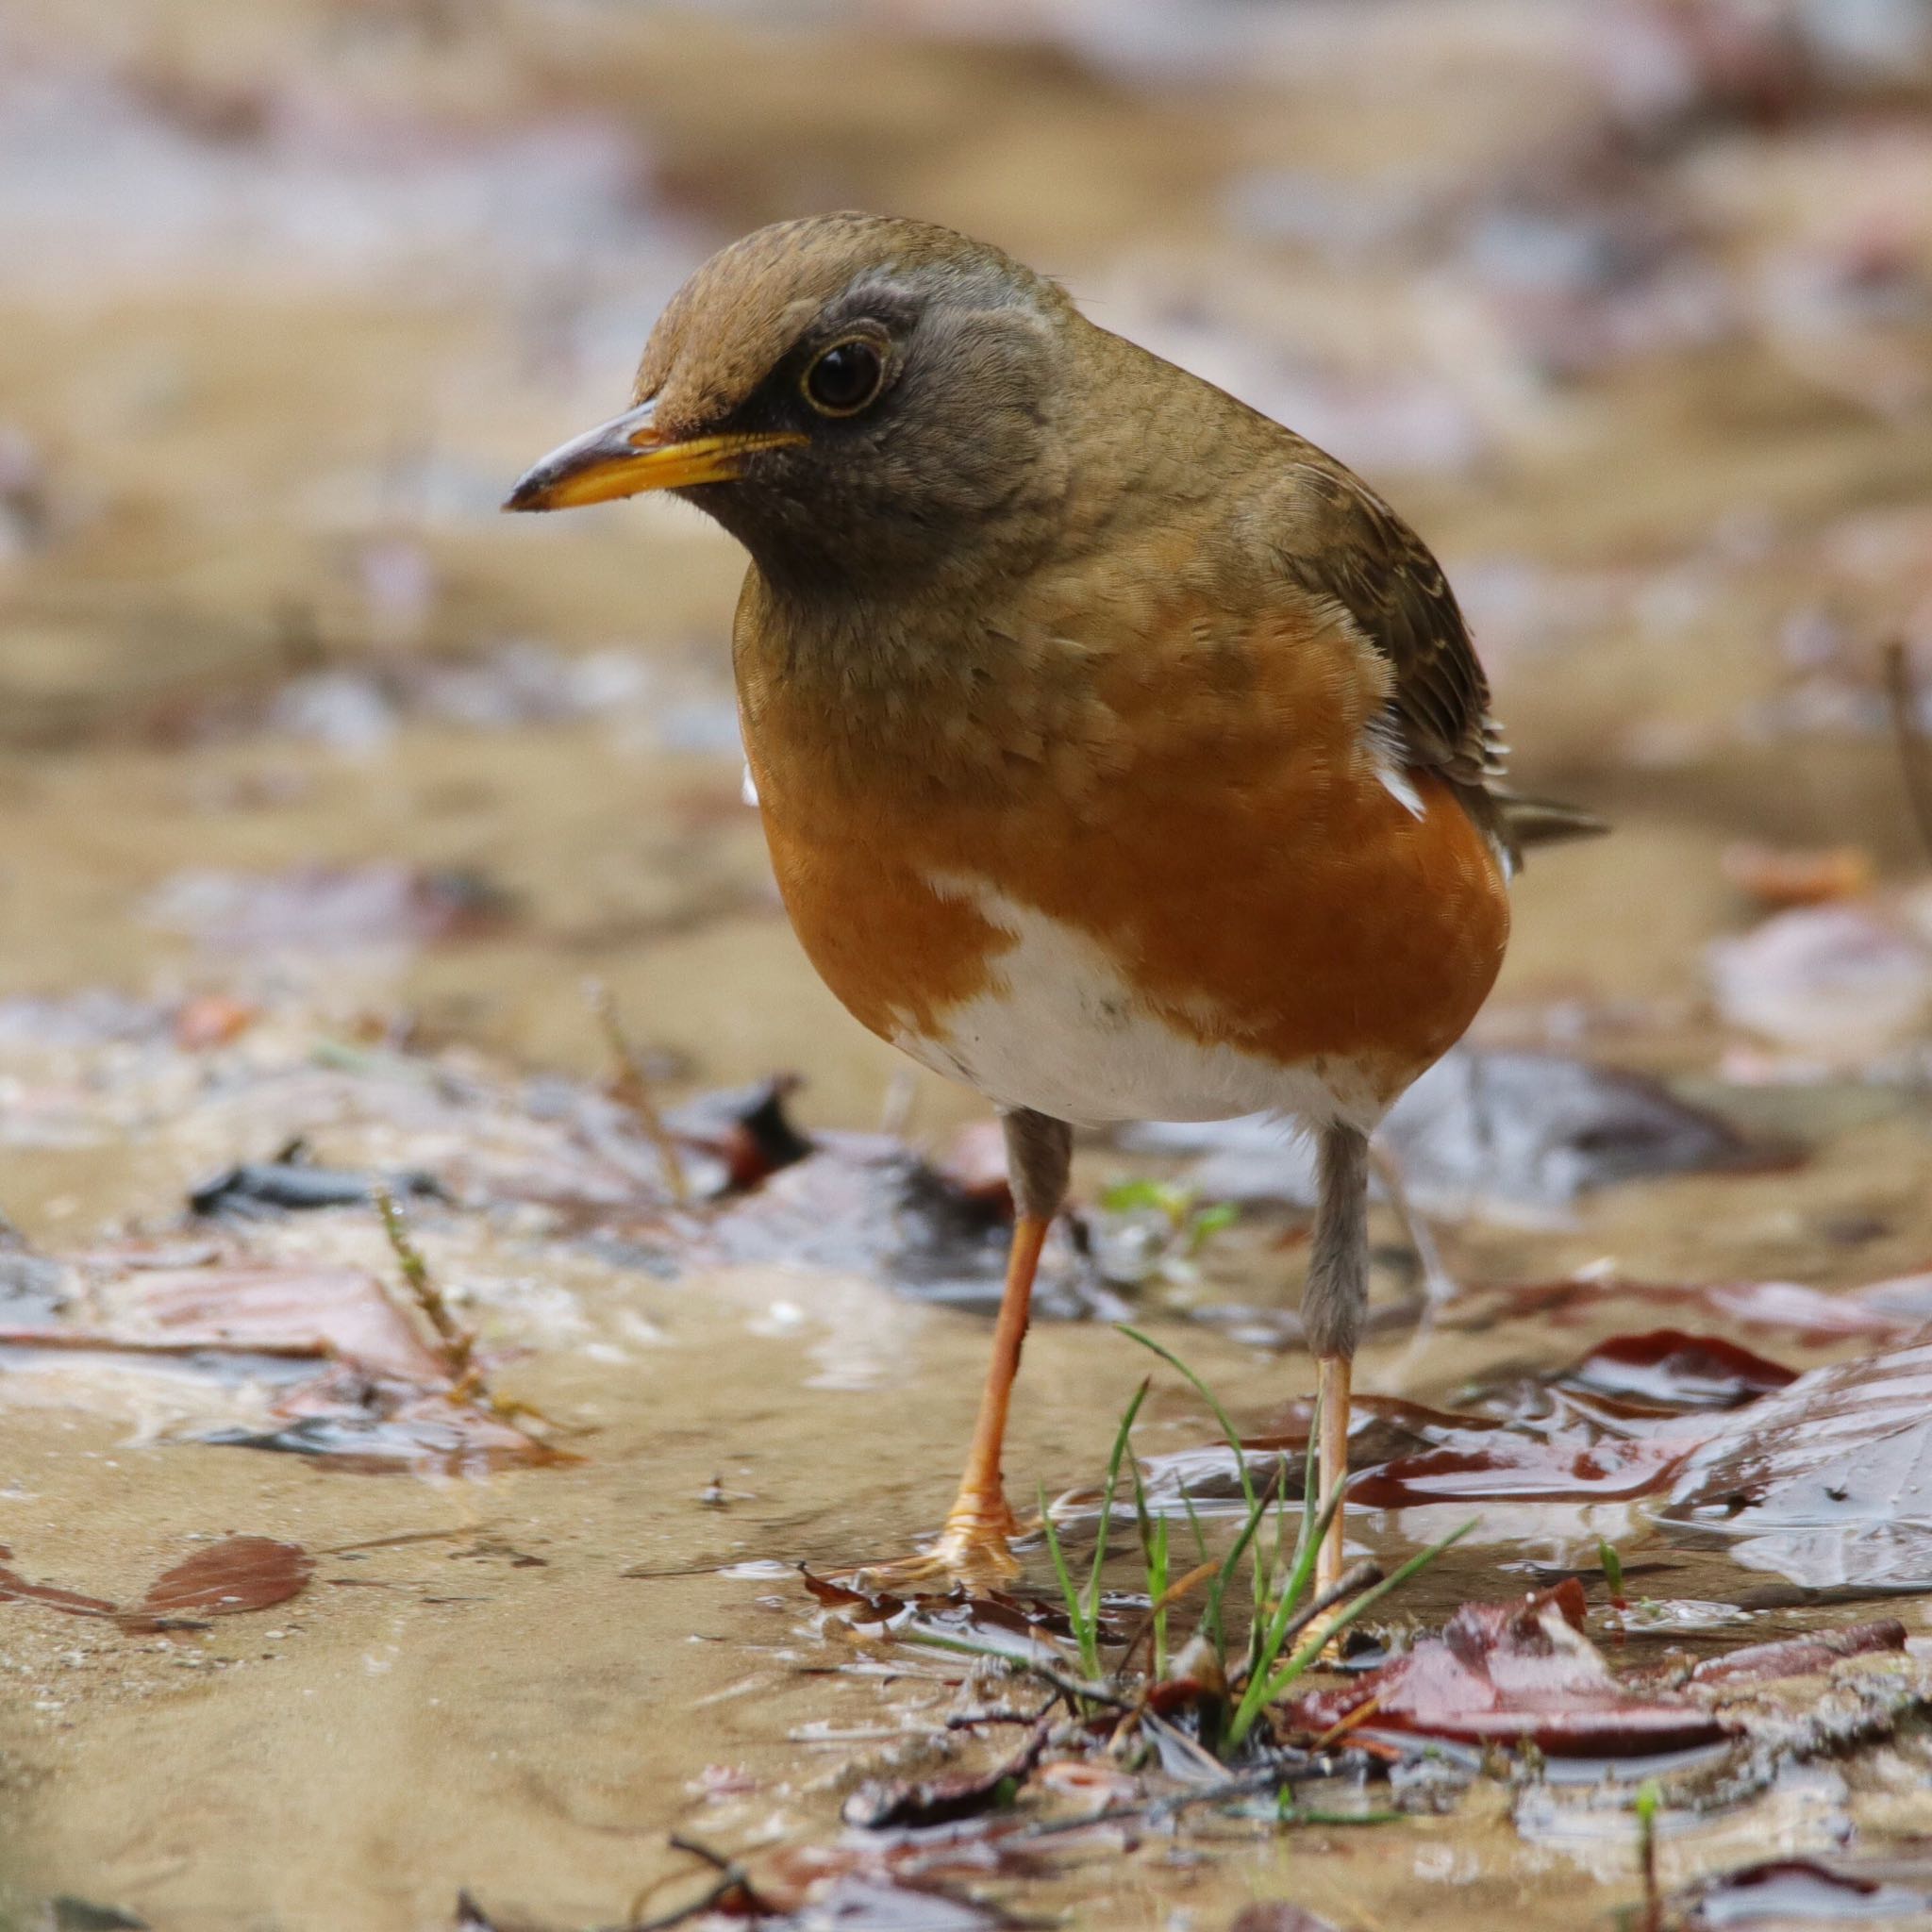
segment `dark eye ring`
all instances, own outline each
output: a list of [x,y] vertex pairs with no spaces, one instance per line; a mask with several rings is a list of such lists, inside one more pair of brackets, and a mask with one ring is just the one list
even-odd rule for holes
[[817,356],[807,370],[802,386],[807,400],[818,412],[834,417],[858,414],[875,399],[883,384],[886,366],[878,346],[867,337],[851,337],[833,343]]

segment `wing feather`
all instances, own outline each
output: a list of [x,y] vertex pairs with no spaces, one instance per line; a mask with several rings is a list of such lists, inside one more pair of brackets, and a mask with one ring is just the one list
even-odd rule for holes
[[1391,722],[1403,749],[1415,764],[1441,772],[1459,785],[1477,788],[1500,773],[1502,745],[1490,711],[1490,689],[1455,596],[1436,558],[1394,511],[1347,470],[1311,450],[1293,466],[1292,526],[1277,552],[1290,577],[1308,594],[1338,604],[1391,668]]

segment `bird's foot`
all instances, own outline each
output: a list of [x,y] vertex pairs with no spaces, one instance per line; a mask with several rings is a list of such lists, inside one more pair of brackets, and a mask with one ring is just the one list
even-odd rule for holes
[[941,1535],[927,1553],[864,1567],[856,1574],[862,1587],[897,1591],[924,1585],[1007,1583],[1020,1574],[1022,1566],[1009,1546],[1022,1528],[1002,1493],[991,1497],[963,1493],[949,1513]]

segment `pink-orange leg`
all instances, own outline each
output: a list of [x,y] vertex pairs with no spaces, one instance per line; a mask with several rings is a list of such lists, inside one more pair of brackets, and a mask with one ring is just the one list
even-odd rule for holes
[[[1318,1358],[1319,1431],[1317,1508],[1323,1510],[1342,1494],[1347,1480],[1353,1362],[1345,1356],[1328,1356]],[[1339,1502],[1317,1556],[1315,1580],[1317,1595],[1339,1582],[1344,1569],[1343,1511]]]
[[1023,1214],[1017,1218],[986,1382],[960,1486],[939,1541],[926,1556],[866,1569],[867,1576],[891,1581],[915,1581],[927,1576],[1014,1575],[1021,1568],[1008,1544],[1019,1526],[1006,1496],[1001,1462],[1009,1402],[1029,1322],[1031,1296],[1041,1250],[1052,1223],[1050,1217]]

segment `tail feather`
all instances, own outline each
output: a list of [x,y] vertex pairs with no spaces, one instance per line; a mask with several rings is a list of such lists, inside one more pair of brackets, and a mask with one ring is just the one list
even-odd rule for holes
[[1492,786],[1488,789],[1511,844],[1520,849],[1604,835],[1612,829],[1608,822],[1589,810],[1557,801],[1525,795]]
[[1482,785],[1457,788],[1466,808],[1504,857],[1512,874],[1521,869],[1527,847],[1601,835],[1611,829],[1607,822],[1590,811],[1559,802],[1513,792],[1491,777]]

